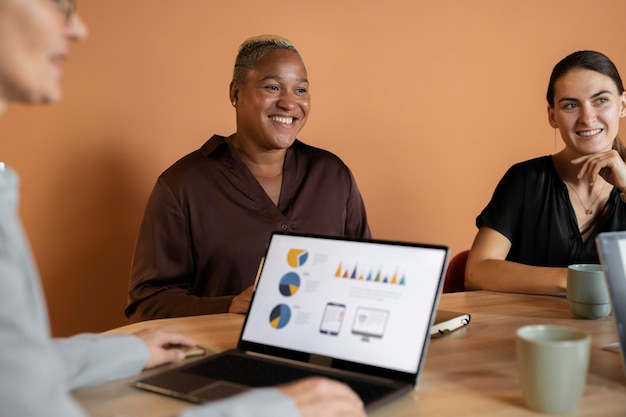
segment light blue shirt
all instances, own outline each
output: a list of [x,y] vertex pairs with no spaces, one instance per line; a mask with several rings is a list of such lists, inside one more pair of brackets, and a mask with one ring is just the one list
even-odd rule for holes
[[[86,413],[70,394],[71,389],[136,375],[141,372],[149,356],[148,348],[141,340],[131,335],[107,335],[83,334],[69,338],[51,339],[47,311],[37,270],[17,212],[19,197],[19,178],[11,169],[0,165],[0,417],[86,417]],[[291,399],[274,388],[256,390],[220,401],[191,408],[183,413],[180,417],[239,417],[300,416]]]

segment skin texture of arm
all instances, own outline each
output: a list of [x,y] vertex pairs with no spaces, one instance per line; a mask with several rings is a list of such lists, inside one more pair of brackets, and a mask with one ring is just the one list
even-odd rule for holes
[[245,290],[234,298],[231,304],[228,312],[231,313],[244,314],[248,311],[250,304],[253,292],[254,292],[254,286],[250,286]]
[[346,386],[338,382],[321,378],[308,378],[274,388],[263,388],[251,390],[239,395],[187,409],[179,417],[315,417],[319,416],[332,417],[366,417],[362,402],[358,396]]
[[167,328],[148,328],[139,331],[133,334],[144,342],[149,352],[149,357],[143,369],[147,369],[167,363],[182,361],[185,357],[183,347],[191,347],[196,345],[196,341],[192,338],[176,331],[173,331]]
[[292,398],[302,417],[313,417],[322,415],[327,416],[364,417],[366,416],[362,402],[358,396],[347,386],[341,383],[327,379],[315,377],[306,379],[282,386],[278,388],[285,394]]
[[465,287],[474,290],[481,289],[494,291],[539,294],[547,294],[565,291],[567,280],[567,268],[540,267],[527,265],[505,260],[512,243],[500,233],[484,225],[479,230],[476,236],[469,255],[466,267]]

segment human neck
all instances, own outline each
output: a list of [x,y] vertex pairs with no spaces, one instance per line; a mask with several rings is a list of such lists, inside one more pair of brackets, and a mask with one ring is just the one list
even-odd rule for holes
[[243,139],[235,134],[227,139],[237,154],[253,173],[256,177],[275,177],[282,174],[282,170],[286,151],[285,149],[264,149],[260,147],[252,141]]
[[[579,174],[583,164],[573,164],[571,161],[584,155],[574,153],[566,148],[558,153],[553,155],[552,157],[556,170],[563,181],[572,185],[577,185],[587,183],[589,182],[586,174],[583,178],[578,178],[578,174]],[[601,186],[604,180],[600,177],[596,184]]]

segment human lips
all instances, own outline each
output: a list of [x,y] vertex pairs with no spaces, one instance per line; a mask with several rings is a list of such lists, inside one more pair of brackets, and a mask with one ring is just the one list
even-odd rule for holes
[[59,74],[60,76],[62,72],[62,66],[63,62],[67,59],[67,53],[60,52],[62,53],[55,53],[50,56],[50,61],[52,64],[57,70]]
[[589,137],[594,136],[602,132],[604,130],[599,128],[597,129],[588,130],[582,131],[576,131],[577,135],[584,137]]
[[291,125],[294,121],[294,117],[275,116],[271,116],[270,119],[274,121],[282,124]]

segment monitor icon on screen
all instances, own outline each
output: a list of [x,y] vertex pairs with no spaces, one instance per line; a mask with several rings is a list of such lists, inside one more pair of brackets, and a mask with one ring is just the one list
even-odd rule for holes
[[387,310],[383,310],[364,307],[358,307],[356,312],[352,329],[353,334],[369,337],[383,338],[389,313]]

